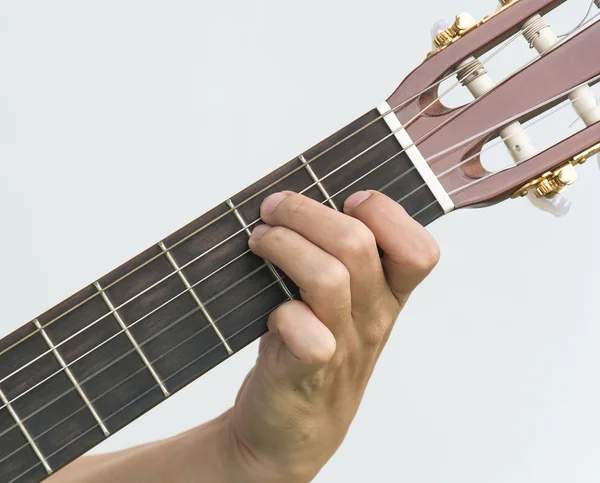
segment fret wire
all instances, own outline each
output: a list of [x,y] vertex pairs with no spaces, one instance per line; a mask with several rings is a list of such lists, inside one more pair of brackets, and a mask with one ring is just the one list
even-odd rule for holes
[[[452,71],[446,76],[394,107],[365,126],[347,136],[329,148],[311,158],[307,163],[309,165],[331,150],[345,142],[374,123],[382,119],[389,114],[394,113],[433,88],[438,86],[455,75],[456,71]],[[174,244],[171,248],[172,249],[194,236],[226,216],[231,212],[226,212],[216,217],[212,220]],[[238,207],[242,206],[274,186],[274,185],[290,176],[303,167],[298,167],[275,182],[262,189],[258,192],[239,203]],[[520,37],[520,33],[514,33],[508,40],[489,55],[482,63],[484,65],[498,54],[515,40]],[[160,255],[156,255],[142,264],[111,283],[104,290],[110,288],[155,260]],[[44,327],[47,327],[97,296],[99,294],[94,294],[66,311],[45,324]],[[0,351],[0,355],[2,355],[17,345],[32,337],[35,332],[24,337],[19,341]],[[457,82],[436,99],[439,100],[455,88],[461,82]],[[568,40],[577,30],[572,32],[560,42],[552,48],[555,48]],[[515,72],[515,74],[521,71],[537,60],[537,57]],[[425,112],[425,110],[421,110],[409,123]],[[582,25],[580,29],[592,21],[597,15]],[[472,68],[474,69],[464,74],[467,75],[474,72],[477,67]],[[416,142],[409,146],[410,147],[415,146]],[[460,114],[460,110],[456,114]]]
[[188,292],[192,297],[211,326],[213,330],[225,347],[229,355],[233,355],[233,351],[216,325],[212,317],[198,296],[181,269],[179,267],[172,254],[167,249],[164,243],[160,241],[159,246],[164,253],[169,262],[178,275],[183,284],[188,290]]
[[[208,300],[205,305],[207,305],[236,286],[265,268],[267,264],[263,264],[233,284],[229,286]],[[186,289],[143,316],[128,326],[130,328],[141,322],[152,314],[165,307],[176,299],[185,294],[188,290]],[[70,367],[124,332],[122,329],[87,352],[71,362],[66,367]],[[62,368],[55,372],[17,396],[10,402],[14,402],[43,384],[62,371]],[[144,345],[174,326],[176,324],[171,324],[157,333],[151,338],[144,341],[140,344],[143,348]],[[135,351],[135,347],[120,356],[106,367],[107,368],[118,362]],[[89,376],[80,383],[84,384],[90,380]],[[204,279],[195,283],[192,287],[198,286]],[[30,415],[37,414],[38,410]],[[0,436],[1,437],[7,432],[5,431]],[[206,330],[207,326],[201,330]],[[236,257],[237,260],[242,257]],[[50,402],[56,402],[56,399]]]
[[[248,250],[239,256],[235,259],[229,262],[222,267],[218,269],[214,272],[210,274],[199,282],[197,282],[194,286],[204,281],[214,274],[221,270],[226,266],[232,263],[236,260],[240,258],[244,255],[248,253],[252,253]],[[214,249],[221,244],[230,239],[234,236],[244,231],[248,234],[249,232],[248,226],[252,226],[250,225],[249,225],[244,226],[243,220],[241,222],[244,227],[240,231],[235,233],[231,236],[221,242],[217,245],[211,248],[211,250]],[[148,314],[147,314],[137,321],[132,324],[132,326],[139,322],[146,317],[152,314],[152,313],[166,305],[179,296],[187,292],[185,291],[184,291],[174,297],[169,301]],[[94,350],[107,342],[111,339],[117,336],[120,332],[112,336],[106,341],[105,341],[95,348],[91,350],[90,351],[79,358],[77,360],[81,359]],[[186,264],[180,268],[182,269],[196,260],[202,257],[206,253],[202,254]],[[153,287],[173,274],[171,274],[168,276],[163,278],[147,289],[145,289],[142,293]],[[123,306],[133,299],[138,297],[138,296],[142,294],[140,293],[128,301],[127,301],[120,305],[117,309]],[[219,294],[211,299],[208,303],[215,299],[215,298],[223,293],[229,289],[229,288],[223,291]],[[257,271],[267,266],[266,264],[258,268]],[[337,196],[337,194],[341,193],[343,190],[341,190],[333,196]],[[300,191],[303,192],[310,188],[310,186],[304,190]],[[94,321],[90,326],[96,323],[98,321]],[[322,204],[326,202],[328,200],[323,200]],[[363,176],[363,177],[369,174],[371,172],[367,173]],[[81,332],[87,328],[87,327],[79,331]],[[256,220],[253,224],[257,222],[261,220]],[[102,318],[110,314],[105,314],[107,315],[100,317]],[[355,181],[358,181],[363,178],[362,177],[357,180]],[[54,374],[50,376],[46,380],[53,376]],[[23,394],[22,394],[16,398],[23,396]],[[66,342],[68,339],[62,342],[62,343]],[[40,383],[38,384],[40,384],[46,381],[45,380]],[[27,392],[34,388],[32,388],[25,392]],[[13,375],[14,373],[10,375],[7,378]],[[237,283],[233,285],[235,286]],[[77,361],[73,361],[73,363],[75,362]],[[401,151],[400,153],[397,154],[401,154]]]
[[[422,210],[421,211],[425,210],[426,209],[433,204],[435,203],[433,203],[429,205]],[[7,349],[4,351],[3,352],[3,353],[7,351],[6,350],[9,350]],[[63,317],[65,314],[62,314]]]
[[[279,283],[284,293],[285,293],[289,300],[293,300],[293,297],[289,289],[283,281],[273,264],[269,261],[265,260],[267,266],[273,275]],[[237,209],[231,200],[229,198],[226,203],[231,209],[239,223],[243,226],[245,230],[249,237],[251,237],[251,232],[241,214]]]
[[[142,347],[149,343],[188,317],[199,311],[200,307],[197,307],[151,336],[143,341],[140,345]],[[215,320],[216,324],[217,323],[233,312],[263,293],[278,283],[274,281]],[[84,379],[81,384],[85,384],[98,375],[137,350],[133,348],[104,366],[98,371]],[[264,263],[245,277],[210,299],[207,304],[213,301],[220,296],[243,281],[266,267]],[[69,389],[29,415],[23,420],[25,421],[42,411],[66,395],[73,391],[73,389]],[[11,402],[15,401],[61,372],[61,369],[18,396],[14,398]],[[104,342],[68,364],[70,366],[78,361],[104,344]],[[10,428],[0,433],[0,437],[4,436],[7,432],[14,428]],[[210,326],[207,325],[195,334],[201,333]],[[143,367],[135,374],[147,369]],[[93,402],[99,398],[94,398]],[[114,334],[113,337],[119,334]]]
[[10,414],[15,422],[15,425],[8,429],[11,430],[18,427],[27,441],[27,445],[23,447],[30,445],[40,462],[37,464],[42,464],[48,474],[52,474],[53,471],[48,462],[37,445],[29,432],[25,426],[23,421],[21,420],[12,406],[1,389],[0,390],[0,399],[4,404]]
[[104,301],[110,310],[113,311],[113,315],[123,331],[137,352],[142,361],[159,386],[165,397],[169,397],[169,392],[165,385],[148,360],[145,354],[129,330],[127,326],[121,317],[118,311],[116,311],[112,302],[105,291],[102,291],[102,287],[99,282],[95,282],[94,285],[101,294]]
[[110,434],[110,433],[98,413],[89,400],[83,389],[78,382],[71,370],[58,351],[47,333],[41,326],[40,322],[36,319],[33,322],[36,327],[40,329],[40,333],[52,351],[54,356],[71,382],[75,387],[80,396],[107,438]]
[[[135,295],[115,308],[115,312],[138,298],[157,286],[177,273],[176,271],[166,276],[139,292]],[[84,332],[86,330],[113,314],[113,309],[86,326],[68,337],[56,345],[57,348]],[[218,273],[244,256],[253,252],[248,249],[243,253],[231,260],[208,275],[193,285],[195,286],[207,280],[214,275]],[[181,271],[213,250],[217,248],[237,235],[242,233],[246,230],[242,229],[222,241],[207,251],[180,267]],[[17,369],[0,380],[0,384],[51,352],[47,351]],[[146,317],[155,312],[151,312],[142,318]],[[183,295],[185,291],[178,294]]]
[[[430,206],[431,206],[431,203],[429,206],[428,204],[428,207],[423,208],[426,209]],[[422,209],[421,211],[423,211]]]
[[[233,338],[246,329],[274,311],[285,302],[278,304],[261,315],[257,317],[227,338],[228,341]],[[216,344],[206,351],[165,379],[167,381],[203,358],[220,346],[222,344]],[[146,395],[157,387],[156,384],[137,397],[108,416],[107,420],[115,416],[120,412]],[[92,431],[95,427],[91,427],[83,433],[79,435],[71,441],[67,443],[57,450],[52,453],[49,457],[51,457],[68,447],[87,434]],[[114,387],[109,389],[95,399],[94,401],[104,396],[129,379],[135,376],[142,368]],[[37,463],[8,483],[13,483],[33,469],[37,467],[41,463]],[[178,346],[187,342],[203,331],[201,331],[191,335],[189,338],[179,343]],[[22,446],[6,457],[2,460],[0,460],[0,464],[9,457],[24,448],[26,446]],[[79,409],[61,421],[58,425],[63,423],[82,409]],[[152,361],[155,363],[170,352],[174,348]],[[41,437],[52,429],[52,428],[37,436]],[[196,312],[200,308],[195,308],[192,312]],[[189,312],[186,317],[192,314]],[[300,295],[297,292],[295,296]]]
[[[391,159],[398,155],[402,153],[401,151],[400,153],[398,153],[382,163],[377,167],[372,169],[372,170],[364,175],[360,178],[355,181],[355,182],[358,181],[366,176],[372,172],[380,167]],[[415,217],[417,216],[428,209],[432,206],[436,204],[436,202],[434,201],[419,211],[415,214],[412,216]],[[396,178],[396,182],[397,181],[404,176],[404,175],[413,170],[413,168],[410,168],[409,170],[402,175]],[[389,182],[388,184],[381,188],[380,189],[379,191],[381,191],[387,187],[391,186]],[[347,188],[344,188],[334,195],[332,196],[336,196]],[[244,231],[248,232],[247,226],[246,228],[244,228],[240,231]],[[396,201],[398,202],[402,201],[404,198],[401,199]],[[261,220],[256,220],[254,223],[255,223]],[[421,187],[424,187],[426,185],[421,185]],[[125,303],[121,305],[124,305],[128,302],[125,302]],[[249,251],[245,252],[246,253],[250,252]],[[8,376],[9,378],[12,374]],[[238,232],[235,234],[239,233],[241,232]],[[215,248],[217,247],[213,247],[213,249]],[[157,282],[158,283],[161,281]],[[91,325],[94,323],[90,324]],[[489,147],[488,149],[490,149]],[[353,184],[352,182],[351,184]],[[305,191],[304,189],[303,191]],[[416,191],[415,189],[414,191]],[[326,199],[325,201],[327,201]],[[200,256],[202,256],[201,254]],[[198,256],[197,258],[199,258]],[[230,261],[229,263],[231,263]],[[207,276],[206,278],[208,278]],[[0,382],[2,382],[1,380]],[[209,276],[210,278],[210,275]]]
[[303,163],[306,170],[310,176],[316,184],[321,193],[325,198],[325,199],[330,206],[332,208],[336,211],[340,211],[329,194],[312,168],[303,155],[301,155],[298,159]]
[[[437,202],[433,202],[416,214],[422,213],[420,212],[424,211],[435,204]],[[279,282],[274,282],[267,287],[268,288],[273,285],[274,285]],[[237,307],[231,310],[235,310],[240,307]],[[416,216],[418,215],[414,215],[412,216]],[[227,313],[229,314],[231,311]]]
[[[144,341],[143,345],[149,342],[195,313],[200,310],[198,306],[182,316],[171,324]],[[159,361],[163,358],[195,337],[204,332],[206,327],[196,332],[167,351],[152,361],[153,364]],[[228,316],[232,312],[240,308],[245,304],[252,300],[271,287],[278,283],[273,281],[272,283],[244,301],[217,319],[217,322]],[[146,368],[142,367],[117,384],[96,397],[91,401],[94,402],[100,399],[141,372]],[[281,305],[281,302],[272,309],[257,317],[227,338],[228,341],[233,338]],[[217,344],[164,380],[167,381],[220,346],[222,344]],[[66,421],[84,409],[84,406],[75,411],[40,434],[34,438],[38,439]],[[115,361],[113,361],[88,377],[84,382],[84,384],[101,373],[133,351],[133,349],[127,354],[125,354]],[[69,390],[62,394],[39,410],[29,415],[26,420],[44,409],[73,390]],[[26,445],[17,449],[7,456],[0,460],[0,464],[7,459],[25,447]],[[158,386],[154,386],[135,399],[132,403]],[[16,427],[14,426],[1,434],[0,437]],[[78,439],[88,433],[91,429],[78,436]],[[107,420],[114,416],[119,410],[106,418]],[[55,451],[50,457],[57,453]]]
[[[324,155],[353,137],[384,117],[399,110],[428,91],[438,86],[455,75],[457,71],[452,71],[445,77],[424,89],[370,122],[366,125],[355,131],[325,150],[319,153],[309,160],[307,160],[307,165],[309,165]],[[262,189],[258,192],[242,201],[236,206],[239,208],[250,201],[301,169],[303,167],[299,167],[281,177],[275,182]],[[198,229],[189,234],[171,246],[170,250],[181,244],[218,221],[231,212],[229,211],[218,216]],[[153,257],[116,280],[104,288],[104,291],[112,287],[129,276],[138,271],[162,255],[162,253]],[[96,297],[99,294],[94,294],[58,316],[46,323],[43,327],[49,326]],[[1,356],[18,344],[32,337],[35,333],[22,337],[24,338],[0,352]],[[502,50],[502,47],[493,52],[489,57],[482,61],[483,65],[490,60]],[[515,34],[506,42],[509,44],[520,36]],[[444,95],[460,84],[457,82],[449,89],[444,94]],[[468,71],[466,75],[475,71]],[[422,114],[425,111],[421,111],[418,115]]]

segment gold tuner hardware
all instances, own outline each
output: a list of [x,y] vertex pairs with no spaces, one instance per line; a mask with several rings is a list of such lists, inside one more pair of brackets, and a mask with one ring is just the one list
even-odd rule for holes
[[574,165],[579,164],[583,164],[590,158],[595,155],[600,153],[600,142],[587,150],[578,155],[573,158],[572,164]]
[[545,197],[550,199],[565,191],[568,186],[574,183],[577,179],[577,174],[573,165],[569,162],[555,170],[545,173],[540,177],[528,183],[513,194],[511,198],[523,197],[527,195],[533,188],[536,197],[539,198]]
[[473,16],[467,13],[458,14],[453,24],[438,34],[433,41],[435,48],[434,53],[446,47],[460,38],[468,31],[476,26],[477,22]]
[[430,57],[438,53],[461,38],[468,32],[478,27],[487,22],[520,0],[501,0],[502,7],[492,14],[487,16],[481,21],[477,22],[472,15],[465,13],[459,14],[452,25],[436,35],[433,41],[434,47],[432,51],[427,55]]
[[512,194],[512,198],[522,197],[527,195],[532,188],[537,198],[545,197],[552,198],[563,191],[577,180],[577,174],[573,166],[583,164],[590,158],[600,152],[600,142],[577,155],[568,163],[552,171],[545,173],[540,177],[531,181]]

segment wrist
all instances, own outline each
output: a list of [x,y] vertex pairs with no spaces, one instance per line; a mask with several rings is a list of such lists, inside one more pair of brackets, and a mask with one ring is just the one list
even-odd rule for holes
[[232,478],[232,469],[237,463],[229,441],[230,425],[230,410],[220,416],[194,429],[175,437],[173,442],[178,451],[183,453],[185,460],[186,476],[182,481],[221,483],[238,482]]

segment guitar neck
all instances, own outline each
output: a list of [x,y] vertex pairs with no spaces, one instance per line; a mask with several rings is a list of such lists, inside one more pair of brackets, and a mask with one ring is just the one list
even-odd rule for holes
[[300,192],[334,209],[340,209],[346,197],[357,190],[376,189],[400,202],[410,215],[426,226],[445,212],[394,134],[388,116],[383,120],[379,111],[374,109],[327,139],[87,287],[0,341],[0,481],[8,483],[41,481],[264,334],[269,313],[286,301],[299,295],[297,286],[276,268],[249,252],[247,243],[250,230],[258,223],[260,202],[268,195],[281,190]]

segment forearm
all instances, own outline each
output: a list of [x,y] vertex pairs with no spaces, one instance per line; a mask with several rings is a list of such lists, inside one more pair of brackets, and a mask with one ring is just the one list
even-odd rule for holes
[[151,483],[176,482],[181,483],[228,482],[224,470],[227,466],[227,456],[228,412],[224,415],[197,428],[172,438],[128,449],[117,453],[89,456],[78,460],[49,478],[48,483],[127,483],[138,482]]

